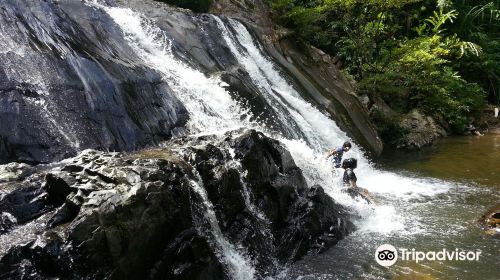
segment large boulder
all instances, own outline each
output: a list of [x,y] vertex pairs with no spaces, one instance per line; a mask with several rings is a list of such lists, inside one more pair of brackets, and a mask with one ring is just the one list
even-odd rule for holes
[[[223,269],[207,239],[198,234],[194,221],[197,214],[192,212],[191,205],[200,203],[200,198],[192,193],[189,181],[189,168],[165,150],[152,158],[147,155],[128,155],[87,150],[75,158],[66,161],[59,167],[48,170],[20,182],[4,184],[1,189],[14,188],[12,192],[1,197],[2,212],[3,246],[8,246],[8,251],[3,251],[0,263],[1,278],[23,278],[23,274],[38,278],[54,277],[67,278],[83,278],[142,279],[146,278],[159,279],[214,279],[223,278]],[[10,221],[10,225],[5,226],[5,220]]]
[[400,125],[401,129],[406,132],[399,140],[398,143],[397,148],[414,149],[419,149],[425,146],[431,145],[436,140],[447,135],[446,130],[441,126],[431,117],[423,114],[417,110],[413,110],[401,118]]
[[[110,153],[87,150],[76,157],[52,165],[31,167],[35,169],[32,173],[0,184],[0,229],[3,235],[0,241],[0,278],[22,278],[26,275],[40,279],[49,277],[68,278],[155,279],[224,279],[232,277],[219,242],[224,239],[240,254],[254,267],[258,278],[278,273],[284,263],[289,263],[302,257],[310,250],[321,251],[333,245],[354,229],[345,209],[325,194],[321,186],[307,186],[301,171],[295,164],[290,154],[281,143],[253,130],[230,132],[222,136],[185,137],[165,142],[163,148],[145,150],[131,154]],[[213,210],[215,214],[215,221],[206,213]],[[201,187],[207,196],[202,195],[196,186]]]
[[[279,263],[286,263],[302,258],[312,247],[321,250],[333,245],[354,229],[347,212],[342,206],[334,202],[323,190],[321,186],[308,186],[301,171],[296,165],[288,150],[281,143],[253,130],[249,130],[240,135],[233,132],[228,133],[220,140],[205,136],[188,140],[177,140],[176,146],[183,150],[183,156],[196,170],[203,182],[209,197],[213,203],[222,228],[232,242],[241,244],[246,248],[262,274],[277,272]],[[268,264],[275,264],[271,268]]]

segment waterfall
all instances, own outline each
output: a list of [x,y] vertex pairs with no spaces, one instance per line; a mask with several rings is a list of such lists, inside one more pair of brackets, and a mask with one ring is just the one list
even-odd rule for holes
[[[190,67],[174,57],[171,48],[171,43],[166,34],[151,22],[129,9],[102,6],[95,3],[93,4],[105,10],[120,27],[124,33],[127,40],[141,58],[143,58],[145,63],[163,74],[164,79],[176,93],[178,98],[183,102],[190,114],[190,119],[188,127],[192,133],[207,134],[215,134],[230,130],[253,125],[248,121],[239,117],[245,113],[222,87],[222,81],[205,77],[204,74]],[[199,178],[198,182],[192,182],[192,187],[202,198],[206,212],[205,216],[210,225],[214,242],[226,268],[234,279],[254,279],[255,270],[250,261],[225,238],[221,230],[211,203],[204,188],[199,184],[203,181]]]
[[[224,38],[232,53],[248,73],[257,87],[261,90],[261,94],[266,98],[269,104],[278,104],[281,106],[275,107],[282,110],[275,113],[280,116],[291,116],[294,122],[292,123],[286,123],[293,129],[298,130],[304,135],[304,139],[316,152],[322,152],[347,138],[346,134],[327,116],[323,114],[309,103],[305,101],[297,91],[283,78],[283,74],[279,72],[275,65],[263,54],[262,47],[257,45],[254,39],[242,23],[232,19],[228,19],[230,27],[229,29],[220,18],[213,16],[222,32]],[[234,34],[229,30],[234,30]]]
[[190,182],[195,192],[199,194],[203,201],[205,210],[204,215],[209,222],[217,249],[216,251],[223,261],[228,267],[229,272],[235,279],[248,280],[255,278],[255,269],[250,263],[248,259],[235,249],[233,245],[224,237],[218,223],[213,205],[208,198],[207,192],[204,187],[200,185],[202,181],[198,174],[198,182],[192,181]]
[[[103,6],[94,1],[92,4],[106,11],[123,32],[128,43],[143,60],[145,64],[161,73],[165,82],[170,86],[189,112],[190,117],[188,128],[192,134],[218,134],[238,128],[255,128],[284,143],[303,172],[309,185],[320,184],[328,194],[341,203],[359,213],[362,218],[356,222],[361,231],[372,231],[386,233],[397,231],[411,232],[418,223],[415,217],[406,219],[393,206],[381,205],[374,208],[359,200],[354,200],[340,191],[340,177],[332,173],[331,164],[323,157],[326,151],[350,139],[328,116],[302,98],[300,93],[288,82],[280,69],[264,54],[263,49],[242,23],[232,19],[224,20],[215,16],[213,18],[233,56],[250,76],[253,83],[279,118],[293,130],[298,130],[301,137],[288,138],[254,121],[250,121],[250,111],[237,103],[224,88],[225,84],[217,77],[208,77],[177,57],[172,50],[172,39],[152,21],[129,9]],[[358,173],[359,185],[390,200],[407,200],[424,195],[433,195],[447,191],[450,186],[438,180],[408,178],[396,174],[375,169],[356,145],[344,157],[357,157],[359,162]],[[256,271],[244,256],[244,251],[239,251],[224,238],[204,190],[197,182],[192,187],[201,195],[208,211],[207,215],[215,241],[233,276],[237,279],[244,279],[242,274],[251,279]],[[245,194],[247,206],[251,208],[250,194]]]
[[[249,74],[253,81],[270,104],[278,103],[282,105],[274,108],[285,108],[276,114],[291,115],[295,122],[292,126],[297,125],[296,129],[300,129],[305,139],[288,139],[275,135],[271,135],[285,144],[292,155],[297,165],[302,169],[309,185],[318,184],[324,187],[328,194],[341,203],[356,210],[364,218],[358,222],[358,226],[362,229],[379,232],[391,232],[404,229],[404,217],[398,214],[392,206],[379,206],[374,209],[368,206],[362,201],[355,201],[338,190],[341,188],[340,176],[332,172],[332,166],[324,159],[324,154],[327,150],[340,145],[349,138],[328,116],[302,98],[300,94],[285,78],[281,70],[263,53],[263,48],[242,23],[233,19],[223,20],[219,17],[213,16],[223,36],[233,55]],[[447,191],[450,186],[444,182],[438,180],[407,178],[393,173],[375,169],[359,148],[354,145],[352,150],[343,156],[357,158],[359,163],[357,171],[359,185],[375,193],[389,194],[404,199],[409,199],[416,196],[431,195]]]
[[240,107],[223,88],[224,82],[216,78],[208,78],[203,73],[192,68],[175,57],[171,48],[171,42],[166,33],[145,18],[129,9],[101,6],[122,29],[131,46],[144,61],[147,65],[161,72],[165,80],[185,106],[190,114],[190,120],[187,126],[192,133],[211,134],[217,134],[243,127],[251,127],[255,126],[247,119],[241,119],[241,115],[249,115],[246,110]]

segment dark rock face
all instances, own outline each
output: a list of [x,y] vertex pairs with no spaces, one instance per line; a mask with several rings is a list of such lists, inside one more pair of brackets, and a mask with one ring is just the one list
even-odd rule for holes
[[321,186],[308,187],[300,169],[296,166],[289,152],[277,141],[269,138],[258,132],[251,130],[240,135],[228,134],[224,140],[214,143],[213,139],[203,137],[188,143],[194,146],[183,150],[184,158],[196,169],[203,181],[209,197],[214,204],[222,229],[233,243],[242,244],[255,259],[257,267],[262,274],[274,273],[279,269],[276,265],[280,263],[288,263],[303,257],[312,247],[320,251],[333,245],[353,230],[353,225],[347,218],[348,214],[344,208],[334,202],[323,190]]
[[185,108],[173,95],[171,90],[159,75],[146,66],[127,45],[120,31],[103,11],[87,5],[82,1],[49,1],[7,0],[2,2],[0,17],[0,49],[0,147],[0,163],[10,161],[47,162],[72,156],[86,148],[109,150],[133,150],[168,138],[176,127],[182,127],[187,118]]
[[414,149],[419,149],[425,146],[431,145],[434,141],[442,137],[448,136],[446,130],[442,127],[432,118],[423,114],[416,110],[414,110],[403,116],[400,125],[403,130],[408,131],[400,140],[397,148]]
[[184,8],[193,10],[195,12],[208,12],[213,2],[212,0],[156,0],[156,1],[168,3],[168,4]]
[[[157,143],[181,132],[188,117],[185,109],[161,75],[146,65],[129,46],[120,29],[104,11],[82,1],[49,1],[7,0],[3,2],[0,20],[3,35],[0,39],[0,107],[0,163],[15,161],[43,163],[60,160],[72,156],[86,148],[116,151],[129,151]],[[284,71],[286,77],[304,97],[327,110],[345,130],[352,132],[353,136],[368,149],[380,153],[382,146],[362,107],[353,95],[349,83],[342,78],[332,59],[314,49],[300,51],[288,40],[277,40],[278,32],[274,32],[266,6],[260,1],[248,1],[242,6],[230,1],[216,2],[214,11],[244,21],[255,33],[255,38],[261,40],[264,50]],[[289,138],[303,137],[300,132],[292,128],[294,121],[288,116],[277,117],[276,110],[284,111],[263,101],[263,94],[237,62],[225,44],[214,18],[206,14],[194,15],[186,10],[177,9],[155,1],[116,0],[103,2],[130,8],[151,18],[173,41],[172,48],[178,59],[208,75],[216,75],[229,84],[227,88],[238,102],[247,104],[254,116],[260,116],[267,127],[273,126]]]
[[193,182],[198,182],[206,191],[215,211],[218,223],[225,238],[232,244],[238,244],[255,265],[258,278],[278,272],[282,264],[296,260],[312,249],[320,251],[336,243],[354,229],[345,210],[326,195],[320,186],[308,187],[289,153],[280,143],[254,131],[228,133],[222,139],[212,136],[178,139],[164,143],[168,147],[131,154],[109,153],[88,150],[75,157],[51,166],[19,167],[31,170],[31,175],[12,177],[8,182],[0,183],[0,231],[0,278],[39,279],[50,277],[98,279],[225,279],[229,277],[227,268],[214,245],[213,233],[206,218],[203,198],[193,190]]
[[[24,275],[35,275],[39,277],[88,278],[138,279],[151,278],[201,279],[206,272],[216,278],[223,275],[222,267],[210,247],[207,240],[198,234],[195,228],[191,204],[199,204],[198,198],[193,195],[188,181],[190,170],[167,152],[159,154],[164,158],[131,157],[88,150],[58,167],[33,176],[23,181],[2,185],[2,189],[13,187],[13,191],[1,197],[2,212],[7,213],[18,221],[7,229],[3,241],[15,237],[17,228],[30,227],[27,221],[43,224],[35,234],[39,239],[29,239],[22,243],[9,245],[9,249],[0,262],[1,278],[20,278]],[[42,216],[37,221],[32,219]]]

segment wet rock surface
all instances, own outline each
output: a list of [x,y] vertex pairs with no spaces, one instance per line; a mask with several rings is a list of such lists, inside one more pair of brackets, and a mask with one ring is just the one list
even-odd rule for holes
[[[180,280],[190,275],[196,277],[210,270],[214,276],[222,276],[222,267],[212,251],[208,250],[208,242],[196,234],[191,207],[199,199],[192,195],[188,179],[190,170],[186,167],[181,167],[175,157],[166,159],[169,153],[164,153],[164,158],[144,158],[87,150],[75,158],[67,160],[58,167],[33,176],[19,182],[5,184],[0,188],[15,188],[1,198],[2,211],[18,220],[2,236],[2,258],[0,262],[1,278],[23,278],[23,274],[32,277],[92,278],[137,279],[150,276],[154,278],[162,270],[161,277],[177,275]],[[33,238],[16,243],[17,235],[33,229],[29,222],[42,223],[41,227],[34,227]],[[184,252],[173,260],[164,256],[169,249]],[[177,268],[188,265],[183,271]]]
[[[267,137],[252,129],[238,136],[229,135],[214,146],[209,139],[197,139],[194,146],[184,151],[184,158],[194,166],[202,179],[209,196],[216,206],[216,211],[223,228],[232,241],[243,244],[251,254],[257,256],[260,263],[265,263],[275,258],[285,263],[301,258],[310,248],[321,246],[330,247],[354,229],[353,225],[346,219],[349,215],[344,208],[334,202],[323,190],[321,186],[308,187],[300,169],[296,166],[289,152],[277,141]],[[262,235],[262,228],[269,230]]]
[[497,204],[497,205],[491,208],[481,217],[480,222],[481,225],[486,234],[496,237],[500,237],[500,204]]
[[0,50],[0,157],[0,163],[13,161],[36,162],[44,163],[64,159],[88,148],[116,151],[129,151],[153,144],[170,137],[175,129],[182,127],[187,119],[186,111],[167,84],[158,73],[147,67],[127,44],[120,30],[104,12],[82,1],[48,1],[4,0],[0,17]]
[[400,139],[397,148],[414,149],[419,149],[425,146],[431,145],[434,141],[442,137],[448,136],[446,130],[438,124],[435,120],[430,117],[423,114],[416,110],[414,110],[409,113],[403,116],[400,125],[403,130],[408,132]]
[[290,78],[291,82],[307,100],[328,112],[338,125],[351,136],[368,151],[378,155],[383,151],[383,143],[369,117],[368,111],[364,107],[355,94],[352,86],[340,71],[341,63],[338,57],[333,57],[314,47],[302,44],[298,45],[294,39],[292,32],[273,23],[272,19],[274,15],[265,1],[259,0],[222,0],[214,2],[211,10],[212,13],[238,19],[254,32],[255,37],[258,38],[266,52],[273,60]]
[[345,209],[333,201],[320,186],[308,186],[289,153],[279,142],[252,130],[228,133],[222,137],[209,136],[176,139],[164,143],[164,147],[130,154],[102,152],[87,150],[77,156],[50,166],[35,166],[32,174],[26,177],[19,176],[0,184],[0,235],[0,278],[40,279],[49,277],[70,278],[154,279],[223,279],[229,277],[227,267],[214,243],[214,238],[205,215],[204,200],[193,189],[194,182],[204,188],[214,208],[223,235],[254,263],[259,278],[275,273],[285,264],[296,260],[311,250],[320,251],[333,245],[354,229]]
[[[0,163],[19,161],[31,163],[46,163],[73,156],[87,148],[116,151],[130,151],[154,144],[181,133],[188,118],[186,110],[162,76],[144,62],[127,43],[121,30],[104,11],[84,1],[48,1],[8,0],[3,3],[4,11],[0,16],[3,35],[0,40],[0,83]],[[227,21],[226,16],[240,19],[255,32],[255,39],[262,41],[265,50],[305,97],[328,111],[346,131],[350,131],[367,149],[379,154],[383,147],[363,108],[351,92],[351,88],[335,66],[334,59],[315,49],[299,50],[288,40],[278,41],[280,33],[271,22],[266,3],[255,1],[217,1],[212,12],[222,15],[222,20]],[[302,136],[285,124],[294,122],[291,118],[279,119],[271,108],[262,102],[262,94],[230,52],[213,17],[207,14],[194,14],[188,10],[176,8],[154,1],[117,0],[106,3],[130,8],[147,16],[173,39],[172,50],[180,60],[210,76],[219,76],[228,84],[227,89],[238,102],[246,103],[253,114],[262,118],[267,126],[273,126],[289,137],[296,138]]]

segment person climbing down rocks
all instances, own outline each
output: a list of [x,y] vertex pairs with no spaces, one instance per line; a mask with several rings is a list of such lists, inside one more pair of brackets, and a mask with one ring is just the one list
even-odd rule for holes
[[370,204],[375,204],[371,195],[368,190],[357,186],[357,178],[354,170],[357,166],[357,160],[354,158],[347,158],[342,163],[342,168],[345,170],[343,176],[343,183],[345,187],[342,191],[347,193],[353,198],[358,196],[365,200]]
[[335,165],[335,168],[340,168],[342,159],[344,153],[349,151],[350,150],[352,146],[350,142],[346,141],[342,146],[335,149],[330,150],[327,154],[326,158],[328,159],[328,158],[333,156],[333,161]]

